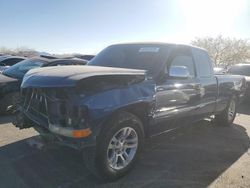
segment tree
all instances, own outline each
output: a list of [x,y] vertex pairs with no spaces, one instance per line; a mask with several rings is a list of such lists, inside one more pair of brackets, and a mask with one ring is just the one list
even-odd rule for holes
[[38,54],[40,53],[32,49],[24,47],[20,47],[15,49],[9,49],[4,47],[0,47],[0,54],[11,55],[21,56],[28,57],[32,57],[40,55]]
[[215,66],[226,66],[238,63],[243,63],[249,60],[250,58],[250,44],[248,39],[225,38],[220,35],[216,36],[218,37],[212,38],[214,37],[197,38],[191,42],[192,45],[200,47],[206,49],[214,62]]

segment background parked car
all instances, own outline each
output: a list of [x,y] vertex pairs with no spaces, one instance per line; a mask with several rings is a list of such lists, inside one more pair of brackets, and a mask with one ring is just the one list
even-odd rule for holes
[[11,66],[21,61],[26,59],[25,57],[13,56],[7,55],[4,55],[0,56],[0,72],[1,72]]
[[250,64],[237,64],[232,66],[231,66],[228,71],[229,74],[241,75],[245,76],[246,83],[247,87],[246,94],[246,100],[247,98],[250,102]]
[[214,69],[214,74],[220,75],[221,74],[226,74],[227,72],[228,71],[224,68],[220,67],[214,67],[213,71]]
[[0,75],[0,114],[7,113],[5,112],[13,111],[13,109],[18,101],[19,95],[20,86],[23,78],[26,73],[27,72],[31,69],[39,67],[57,66],[70,65],[84,65],[88,62],[86,61],[78,58],[66,59],[54,59],[56,58],[51,59],[43,57],[34,57],[36,58],[27,59],[20,62],[4,70]]
[[75,57],[89,61],[95,57],[94,55],[75,55]]

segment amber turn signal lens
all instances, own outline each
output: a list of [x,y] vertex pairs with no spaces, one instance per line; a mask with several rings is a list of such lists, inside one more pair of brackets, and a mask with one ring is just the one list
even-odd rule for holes
[[73,133],[73,137],[76,138],[82,138],[87,137],[93,132],[89,129],[91,128],[86,128],[88,129],[74,130]]

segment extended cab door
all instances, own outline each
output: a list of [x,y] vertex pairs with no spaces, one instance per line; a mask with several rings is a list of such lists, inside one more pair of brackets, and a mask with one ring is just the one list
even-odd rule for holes
[[[196,68],[192,54],[191,49],[187,47],[183,48],[183,47],[172,51],[167,61],[164,72],[165,72],[165,79],[158,83],[156,87],[156,109],[154,115],[154,119],[155,123],[154,128],[154,133],[158,133],[166,130],[176,128],[177,126],[184,125],[184,122],[179,122],[184,118],[190,117],[194,112],[196,108],[200,103],[200,84],[197,79]],[[169,70],[170,70],[172,66],[177,66],[186,67],[190,75],[186,78],[171,77],[169,74]]]
[[216,103],[217,94],[218,90],[217,85],[217,80],[214,75],[213,70],[213,65],[211,60],[206,51],[201,49],[196,48],[192,48],[192,51],[195,62],[197,73],[197,77],[200,84],[200,89],[201,99],[200,104],[196,110],[194,115],[198,116],[202,118],[209,115],[213,113],[215,109]]

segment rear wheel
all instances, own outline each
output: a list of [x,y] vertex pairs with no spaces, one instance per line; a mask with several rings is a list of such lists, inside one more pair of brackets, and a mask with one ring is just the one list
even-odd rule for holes
[[220,114],[216,115],[215,118],[216,121],[218,126],[230,126],[233,122],[235,118],[237,110],[236,110],[237,101],[235,96],[233,96],[230,100],[228,104],[226,109]]
[[109,180],[114,180],[126,174],[133,167],[138,156],[138,153],[142,147],[143,141],[144,136],[141,121],[137,117],[132,114],[126,112],[122,112],[117,116],[110,121],[101,132],[98,141],[96,148],[89,148],[84,151],[84,157],[86,165],[90,171],[100,179]]

